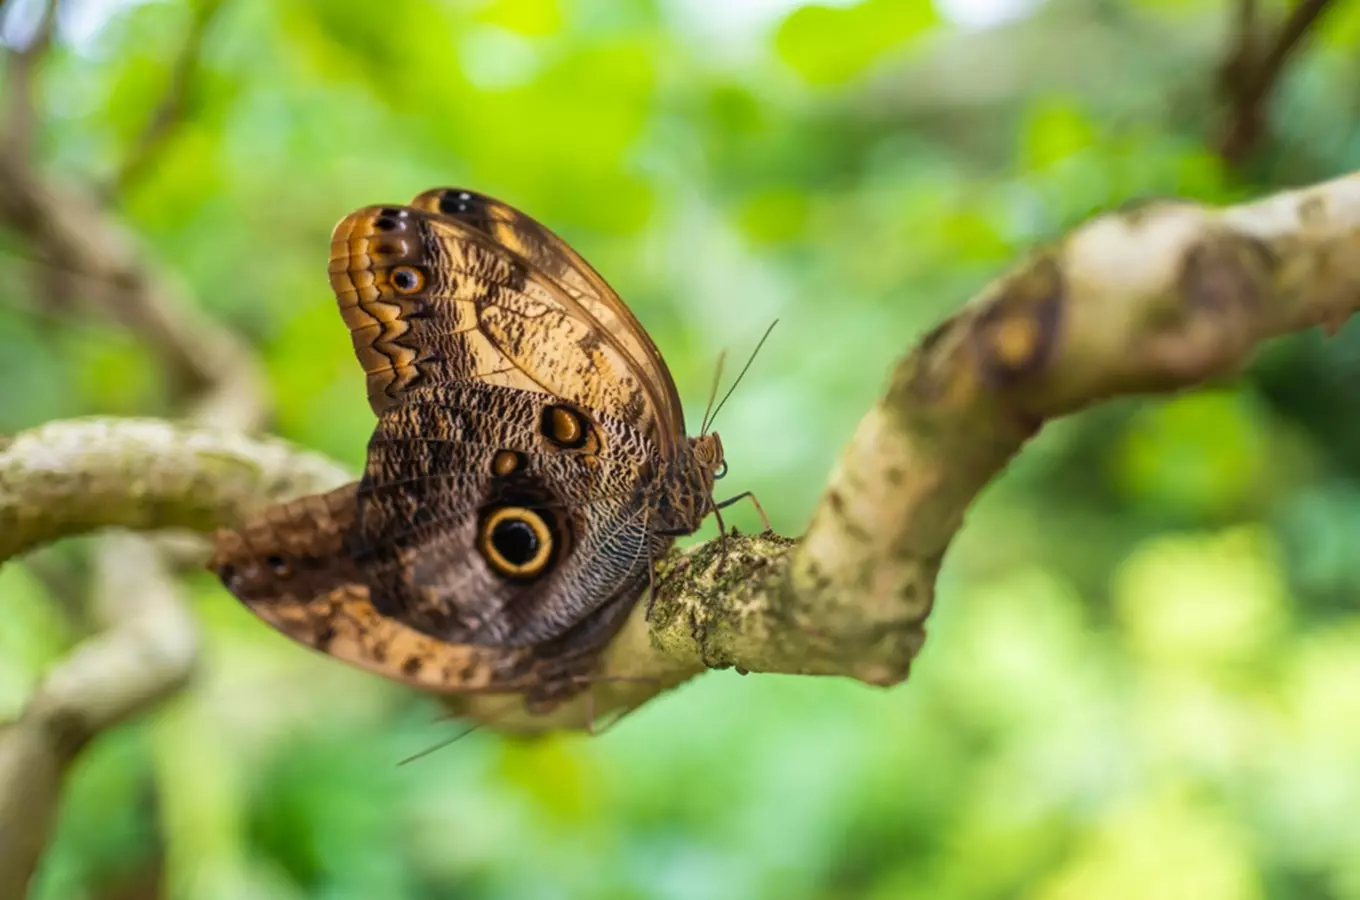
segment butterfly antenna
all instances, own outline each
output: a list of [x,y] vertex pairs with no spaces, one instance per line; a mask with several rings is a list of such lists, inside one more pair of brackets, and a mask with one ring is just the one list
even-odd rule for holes
[[[402,766],[418,760],[447,747],[463,739],[484,726],[502,712],[509,712],[521,699],[517,696],[508,700],[504,706],[496,710],[490,718],[478,721],[450,737],[438,742],[403,759],[397,765]],[[435,721],[442,721],[455,716],[441,716]]]
[[775,326],[779,320],[775,319],[770,324],[735,380],[731,386],[713,411],[711,416],[706,416],[705,421],[707,426],[711,428],[720,410],[730,397],[747,372]]
[[716,398],[727,351],[723,350],[718,357],[716,368],[700,430],[700,435],[706,434],[710,420],[710,415],[714,410],[714,399]]
[[483,724],[479,722],[472,725],[455,735],[436,743],[401,760],[398,765],[403,766],[423,758],[464,738],[480,728]]

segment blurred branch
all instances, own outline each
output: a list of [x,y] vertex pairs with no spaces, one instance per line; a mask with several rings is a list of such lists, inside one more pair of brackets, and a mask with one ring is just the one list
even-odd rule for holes
[[[176,282],[140,260],[133,241],[102,201],[117,202],[117,191],[150,162],[181,116],[187,82],[196,65],[204,31],[220,2],[206,0],[172,76],[171,86],[122,172],[112,197],[56,183],[33,167],[29,148],[34,118],[31,77],[33,61],[50,43],[56,4],[47,4],[34,42],[10,56],[9,110],[9,127],[0,156],[0,222],[24,236],[48,265],[44,284],[47,306],[62,307],[79,276],[85,299],[99,304],[148,342],[161,358],[174,396],[189,401],[195,418],[240,433],[260,426],[267,410],[258,363],[234,335],[196,311]],[[17,721],[0,731],[0,898],[22,895],[45,847],[66,769],[90,738],[181,688],[190,676],[197,653],[197,633],[168,565],[169,557],[151,541],[130,535],[108,535],[97,545],[94,623],[101,629],[50,672]],[[267,450],[244,461],[218,440],[207,450],[167,435],[165,423],[124,423],[115,435],[76,421],[61,423],[0,444],[0,453],[9,463],[0,484],[0,561],[10,555],[6,548],[46,534],[123,524],[136,528],[201,523],[232,511],[201,507],[196,482],[210,478],[232,482],[266,479],[288,488],[297,476],[295,458],[286,476],[271,469]],[[170,477],[132,462],[138,452],[162,453],[167,442],[182,445],[174,453],[201,454],[192,466],[172,467]],[[48,491],[83,495],[90,503],[75,523],[47,505]],[[200,473],[178,483],[172,477],[196,467]]]
[[86,299],[101,305],[149,343],[169,370],[171,382],[184,394],[197,396],[202,413],[216,420],[239,422],[247,428],[262,421],[264,415],[262,377],[252,356],[234,335],[197,311],[170,277],[155,271],[139,258],[133,240],[92,195],[47,182],[10,156],[0,156],[0,221],[26,236],[41,258],[60,263],[87,286]]
[[[60,536],[114,526],[143,530],[176,527],[204,530],[236,518],[268,496],[278,499],[329,488],[347,476],[336,464],[269,439],[249,440],[237,432],[190,428],[154,420],[95,420],[58,421],[24,433],[0,445],[0,561]],[[0,897],[21,897],[46,845],[65,773],[83,746],[101,731],[145,710],[184,685],[192,672],[198,645],[195,624],[158,544],[130,534],[111,534],[97,544],[95,578],[98,594],[91,617],[98,631],[51,671],[16,722],[0,728]]]
[[57,0],[42,0],[34,33],[25,46],[10,50],[7,60],[6,128],[3,152],[14,158],[26,162],[31,152],[36,123],[34,99],[34,72],[50,49],[55,31],[57,12]]
[[0,897],[24,897],[29,879],[41,855],[53,825],[65,771],[92,737],[158,702],[182,686],[189,677],[197,651],[195,623],[178,596],[177,588],[149,542],[129,534],[105,537],[98,550],[99,594],[94,605],[97,624],[105,630],[83,643],[50,672],[17,721],[0,729]]
[[[143,530],[176,527],[206,530],[256,507],[265,497],[279,499],[329,488],[347,476],[337,464],[271,439],[248,439],[233,431],[181,426],[157,420],[90,420],[51,423],[21,434],[0,445],[0,562],[59,537],[114,526]],[[191,673],[197,650],[196,628],[155,543],[131,535],[112,534],[98,543],[93,618],[99,633],[84,642],[50,673],[16,722],[0,727],[0,897],[22,897],[48,839],[65,773],[83,746],[98,733],[148,708],[183,685]]]
[[[1176,391],[1239,371],[1262,341],[1321,324],[1334,331],[1360,306],[1360,179],[1360,174],[1228,209],[1165,201],[1094,218],[998,280],[924,337],[893,373],[888,391],[866,415],[836,468],[806,533],[799,542],[770,535],[734,537],[721,570],[715,541],[673,554],[664,564],[652,605],[643,602],[602,659],[600,681],[584,696],[541,718],[509,711],[503,698],[452,699],[451,706],[505,728],[579,727],[601,712],[628,708],[706,668],[848,676],[876,686],[901,683],[923,641],[941,561],[971,502],[1046,421],[1117,396]],[[276,441],[252,441],[223,432],[144,421],[101,420],[52,424],[18,436],[0,456],[0,533],[11,534],[0,558],[105,522],[133,527],[234,525],[249,508],[331,484],[344,474]]]
[[1218,140],[1218,152],[1229,165],[1240,165],[1257,146],[1268,130],[1268,101],[1292,53],[1299,48],[1314,26],[1333,3],[1329,0],[1300,0],[1283,22],[1272,40],[1266,42],[1259,32],[1256,0],[1238,0],[1235,43],[1220,71],[1220,92],[1228,109],[1228,120]]
[[58,538],[109,527],[143,530],[183,528],[207,532],[225,521],[235,521],[262,503],[332,488],[350,477],[341,466],[318,455],[303,452],[277,439],[244,437],[237,430],[171,423],[160,420],[91,418],[52,422],[16,435],[0,451],[0,562]]
[[[948,143],[952,151],[973,155],[983,165],[998,166],[1015,152],[1009,130],[996,127],[999,121],[1014,122],[1035,105],[1059,96],[1076,105],[1097,107],[1113,113],[1115,120],[1164,121],[1192,113],[1202,129],[1201,101],[1186,90],[1186,73],[1214,66],[1222,56],[1222,39],[1204,29],[1177,26],[1160,18],[1141,14],[1134,5],[1124,3],[1056,2],[1049,0],[1027,15],[983,29],[939,29],[910,52],[874,68],[858,85],[846,88],[846,102],[831,108],[830,116],[849,114],[879,128],[920,130]],[[1137,89],[1130,89],[1129,72],[1138,72]]]
[[171,70],[166,90],[143,131],[133,143],[127,156],[113,178],[109,191],[113,195],[121,194],[143,174],[155,160],[161,149],[167,144],[182,121],[190,92],[198,72],[205,37],[215,17],[224,5],[222,0],[204,0],[196,6],[189,32]]
[[[11,114],[0,158],[0,223],[25,237],[37,258],[45,260],[48,304],[61,305],[78,281],[84,299],[100,306],[141,336],[158,353],[170,376],[169,382],[181,397],[195,397],[197,411],[212,420],[236,423],[246,429],[262,423],[265,414],[263,380],[254,358],[231,332],[199,313],[174,280],[141,260],[131,237],[94,190],[47,178],[32,166],[27,150],[33,115],[31,73],[36,58],[49,44],[56,3],[46,4],[38,35],[28,46],[9,55],[9,67],[25,74],[6,85]],[[203,34],[221,2],[209,0],[201,6],[166,98],[154,116],[140,154],[144,166],[176,122],[183,103],[175,97],[185,88],[173,86],[195,69]]]

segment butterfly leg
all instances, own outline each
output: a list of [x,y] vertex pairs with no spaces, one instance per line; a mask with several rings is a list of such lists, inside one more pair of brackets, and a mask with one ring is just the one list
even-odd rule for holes
[[[731,506],[743,499],[749,498],[760,516],[766,533],[774,531],[767,515],[753,492],[747,491],[715,504],[714,509],[716,515],[718,510]],[[718,520],[721,524],[721,516]]]
[[656,599],[655,564],[657,562],[649,557],[648,562],[648,574],[649,588],[647,605],[644,618],[650,623]]
[[720,547],[719,548],[719,561],[717,566],[714,570],[714,576],[721,574],[727,560],[728,549],[726,528],[719,509],[724,504],[719,504],[713,508],[713,513],[717,521],[718,526]]
[[588,685],[583,700],[583,704],[586,715],[586,732],[593,737],[600,736],[620,720],[622,715],[607,718],[605,727],[599,727],[597,715],[597,701],[592,687],[603,683],[645,684],[659,689],[661,683],[658,679],[648,676],[605,676],[581,675],[571,679],[573,683]]

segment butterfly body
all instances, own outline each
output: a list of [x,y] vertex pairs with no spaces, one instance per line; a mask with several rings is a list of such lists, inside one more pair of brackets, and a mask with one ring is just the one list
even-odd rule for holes
[[659,476],[647,485],[650,520],[661,534],[686,535],[695,532],[716,507],[713,501],[715,474],[723,463],[722,446],[717,434],[713,433],[687,440],[673,456],[659,462]]
[[679,535],[692,533],[715,508],[712,487],[724,464],[717,434],[687,435],[674,382],[654,344],[621,300],[572,249],[528,216],[485,196],[452,188],[421,193],[409,206],[366,206],[343,219],[334,231],[329,269],[331,284],[366,376],[370,406],[378,418],[361,481],[325,494],[269,508],[237,530],[219,532],[211,566],[234,594],[265,621],[304,644],[376,672],[434,691],[516,691],[533,702],[548,703],[579,691],[597,656],[649,584],[654,564]]

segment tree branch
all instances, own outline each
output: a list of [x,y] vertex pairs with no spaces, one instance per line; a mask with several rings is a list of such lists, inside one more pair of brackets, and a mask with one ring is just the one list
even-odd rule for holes
[[52,422],[18,434],[0,449],[0,561],[59,538],[107,527],[145,530],[180,527],[205,532],[270,502],[334,487],[349,477],[342,467],[316,454],[302,452],[278,439],[244,437],[237,431],[155,420],[90,418]]
[[54,821],[64,773],[86,743],[98,733],[151,706],[180,688],[190,676],[197,652],[196,626],[150,541],[126,534],[107,536],[99,545],[97,562],[99,594],[94,605],[97,624],[105,630],[83,643],[50,672],[17,721],[0,728],[0,897],[24,897],[29,879],[45,847]]
[[68,272],[80,275],[89,297],[146,340],[160,357],[179,393],[196,398],[199,413],[212,420],[236,422],[247,429],[265,417],[263,378],[253,357],[234,335],[197,311],[174,280],[148,266],[140,257],[133,239],[90,192],[48,183],[9,156],[0,156],[0,220],[29,238],[42,259],[60,260]]
[[[106,207],[105,198],[92,189],[54,182],[32,167],[28,150],[34,117],[31,71],[50,43],[57,3],[45,4],[37,35],[26,47],[8,55],[12,78],[6,87],[10,113],[9,129],[0,152],[0,222],[29,239],[37,258],[51,262],[46,269],[48,303],[58,306],[78,281],[85,295],[147,341],[158,354],[181,398],[194,398],[196,413],[214,421],[232,422],[248,430],[262,421],[265,414],[263,379],[255,359],[234,335],[197,311],[175,280],[149,266],[140,256],[134,240]],[[177,64],[168,93],[152,116],[150,128],[128,163],[134,167],[148,163],[182,112],[183,83],[194,71],[204,35],[223,0],[204,0]]]
[[[452,699],[450,706],[505,728],[579,727],[608,710],[625,710],[706,668],[848,676],[876,686],[900,683],[921,645],[941,560],[975,496],[1048,420],[1116,396],[1174,391],[1238,372],[1261,342],[1320,324],[1335,330],[1360,306],[1360,178],[1359,174],[1227,209],[1164,201],[1094,218],[997,281],[924,337],[893,373],[887,393],[860,422],[801,541],[758,535],[729,539],[729,555],[720,572],[716,541],[675,553],[665,562],[653,603],[642,603],[602,660],[599,685],[548,716],[531,718],[497,698]],[[17,437],[0,455],[0,533],[12,535],[0,556],[107,521],[126,526],[231,524],[251,507],[334,483],[341,472],[281,443],[148,421],[101,420],[47,425]]]
[[[160,420],[93,420],[54,422],[0,442],[0,562],[59,537],[112,526],[144,530],[177,527],[205,530],[236,519],[268,498],[279,499],[329,488],[344,481],[347,473],[332,462],[271,439],[248,439],[234,431],[175,425]],[[84,745],[101,731],[147,709],[182,686],[193,671],[198,646],[196,626],[155,543],[134,535],[110,534],[97,544],[93,622],[99,630],[50,672],[17,721],[0,727],[0,897],[23,897],[52,827],[65,772]]]
[[7,62],[6,125],[4,141],[4,153],[26,162],[31,153],[36,121],[34,98],[34,79],[35,71],[50,49],[55,32],[57,13],[57,0],[43,0],[33,34],[26,45],[10,51]]
[[1267,128],[1267,102],[1279,79],[1289,58],[1332,4],[1332,0],[1300,0],[1280,26],[1264,53],[1260,49],[1263,43],[1257,31],[1256,0],[1239,0],[1235,42],[1220,72],[1220,89],[1230,111],[1228,121],[1218,141],[1219,155],[1231,165],[1239,165],[1258,145]]
[[198,73],[204,41],[215,17],[224,5],[224,0],[202,0],[195,8],[193,22],[170,72],[166,90],[147,122],[146,127],[133,143],[127,156],[113,178],[109,190],[109,194],[118,195],[124,193],[152,164],[161,150],[171,139],[182,120],[193,83]]

